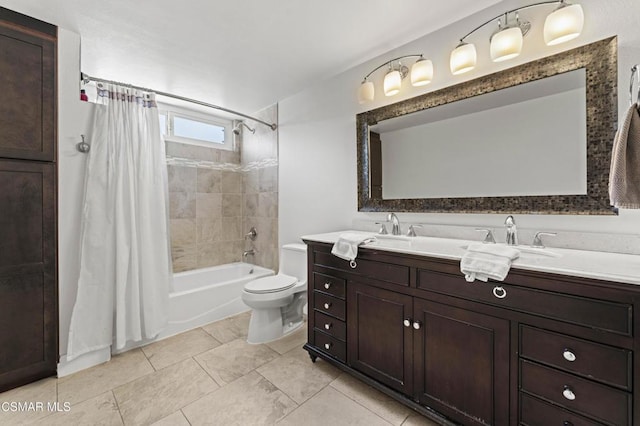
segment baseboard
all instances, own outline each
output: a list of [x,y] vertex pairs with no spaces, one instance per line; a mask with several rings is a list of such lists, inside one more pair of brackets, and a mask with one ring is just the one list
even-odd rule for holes
[[82,355],[68,362],[65,355],[60,357],[60,361],[57,366],[57,377],[64,377],[79,371],[101,364],[110,360],[112,355],[109,347]]

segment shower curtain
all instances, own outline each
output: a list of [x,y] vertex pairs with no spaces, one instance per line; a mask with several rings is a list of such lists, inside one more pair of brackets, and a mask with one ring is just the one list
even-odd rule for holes
[[168,195],[165,150],[160,132],[158,111],[153,95],[114,85],[108,85],[98,91],[104,102],[95,106],[90,152],[87,162],[84,200],[81,231],[80,268],[77,295],[72,315],[67,352],[68,361],[83,354],[106,348],[114,344],[117,349],[122,349],[126,343],[154,337],[166,326],[168,319],[168,293],[172,274],[171,269],[167,212]]

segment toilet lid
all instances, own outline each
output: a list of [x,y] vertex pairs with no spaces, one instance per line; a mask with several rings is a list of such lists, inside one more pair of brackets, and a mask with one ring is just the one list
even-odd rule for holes
[[272,293],[288,289],[296,285],[297,279],[294,277],[282,274],[278,274],[276,275],[262,278],[254,280],[246,284],[244,288],[246,292],[255,293]]

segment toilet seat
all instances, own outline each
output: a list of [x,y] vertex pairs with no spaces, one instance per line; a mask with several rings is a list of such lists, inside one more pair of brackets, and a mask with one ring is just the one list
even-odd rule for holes
[[278,274],[276,275],[257,279],[250,282],[245,285],[244,290],[249,293],[258,294],[274,293],[286,290],[292,288],[297,283],[297,279],[294,277],[282,274]]

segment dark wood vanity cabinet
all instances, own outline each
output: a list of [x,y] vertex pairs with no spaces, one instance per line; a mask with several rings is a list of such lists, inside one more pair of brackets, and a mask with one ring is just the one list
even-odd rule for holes
[[0,392],[55,374],[58,360],[57,216],[56,141],[56,27],[0,7],[0,91],[2,98],[0,109]]
[[309,339],[305,346],[313,360],[319,356],[441,424],[546,426],[551,425],[634,425],[634,414],[639,408],[635,382],[638,348],[634,333],[638,326],[634,311],[640,302],[640,290],[631,285],[512,269],[505,282],[467,283],[459,271],[459,262],[369,249],[360,249],[356,267],[330,254],[331,245],[306,240],[308,245],[309,291]]

